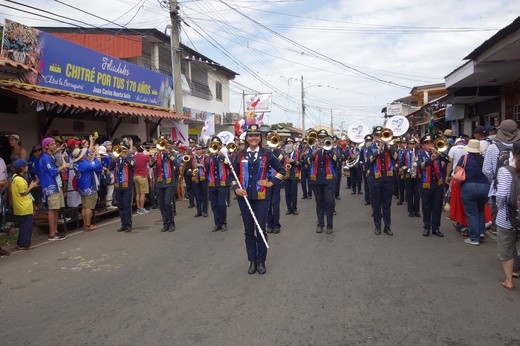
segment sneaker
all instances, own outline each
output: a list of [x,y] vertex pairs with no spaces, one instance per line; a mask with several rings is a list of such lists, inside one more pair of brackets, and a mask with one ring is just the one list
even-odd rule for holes
[[464,241],[466,244],[475,245],[473,246],[478,246],[479,244],[479,242],[478,241],[474,241],[468,238],[469,239],[465,239]]
[[519,273],[517,272],[513,272],[512,275],[513,278],[519,278]]
[[0,256],[9,256],[10,254],[10,252],[6,250],[2,249],[0,249]]
[[66,239],[67,236],[66,236],[58,233],[51,237],[50,235],[48,238],[49,241],[57,241]]
[[138,208],[137,210],[137,214],[143,215],[141,214],[146,214],[146,210],[144,209]]

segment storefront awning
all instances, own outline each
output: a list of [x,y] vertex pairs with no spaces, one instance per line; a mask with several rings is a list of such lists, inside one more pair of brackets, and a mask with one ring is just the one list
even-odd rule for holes
[[9,91],[15,94],[23,96],[47,104],[54,105],[87,111],[96,111],[103,115],[122,116],[135,116],[159,118],[182,120],[188,120],[189,118],[170,111],[155,107],[114,101],[62,91],[39,87],[34,85],[3,82],[0,85],[0,89]]

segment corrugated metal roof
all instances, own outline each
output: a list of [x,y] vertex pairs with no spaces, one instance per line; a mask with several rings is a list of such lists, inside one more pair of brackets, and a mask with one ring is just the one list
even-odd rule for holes
[[107,55],[121,59],[140,57],[142,54],[142,36],[138,35],[122,35],[100,34],[74,33],[54,32],[51,34],[53,35],[85,47],[98,51]]
[[16,94],[24,96],[34,100],[65,107],[77,108],[89,111],[98,111],[106,113],[110,115],[137,116],[188,120],[189,118],[160,108],[142,105],[120,102],[62,91],[45,88],[27,84],[19,84],[4,82],[0,84],[0,89],[7,90]]
[[2,57],[0,57],[0,66],[5,67],[12,67],[12,68],[24,70],[25,71],[20,71],[23,72],[31,71],[33,72],[37,72],[36,70],[28,66],[18,62]]

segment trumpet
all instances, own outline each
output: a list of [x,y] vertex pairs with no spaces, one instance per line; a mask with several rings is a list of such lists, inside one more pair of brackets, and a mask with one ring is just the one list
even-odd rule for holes
[[290,177],[292,165],[288,163],[286,164],[285,165],[286,172],[285,177],[285,179],[288,179]]
[[280,138],[279,135],[275,132],[269,132],[267,135],[267,145],[272,148],[277,148],[280,142]]
[[236,151],[237,147],[235,143],[233,142],[231,142],[226,145],[226,146],[229,152],[234,153],[232,152]]
[[381,140],[386,143],[388,144],[393,138],[393,131],[389,128],[384,128],[381,132]]
[[217,141],[213,141],[210,145],[209,148],[209,152],[213,154],[218,154],[220,151],[222,147],[222,145],[221,143]]
[[332,138],[330,137],[326,137],[323,142],[323,146],[322,147],[324,150],[329,151],[333,148],[334,142]]
[[165,138],[161,138],[157,141],[156,148],[161,151],[167,149],[168,149],[172,146],[171,145]]
[[119,145],[115,145],[112,150],[112,152],[113,156],[117,158],[124,154],[125,154],[130,150],[124,149]]
[[308,134],[308,139],[307,144],[308,142],[308,146],[314,146],[317,142],[317,132],[315,130],[311,130]]

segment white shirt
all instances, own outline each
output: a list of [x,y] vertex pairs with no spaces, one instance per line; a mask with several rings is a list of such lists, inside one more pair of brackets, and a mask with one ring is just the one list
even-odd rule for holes
[[468,154],[468,152],[464,149],[464,145],[458,144],[449,149],[448,155],[450,158],[453,165],[453,168],[451,174],[452,176],[454,173],[454,169],[457,165],[461,157]]
[[246,152],[248,153],[253,152],[254,157],[253,161],[256,161],[257,160],[260,147],[258,147],[254,150],[249,149],[251,148],[247,148]]

